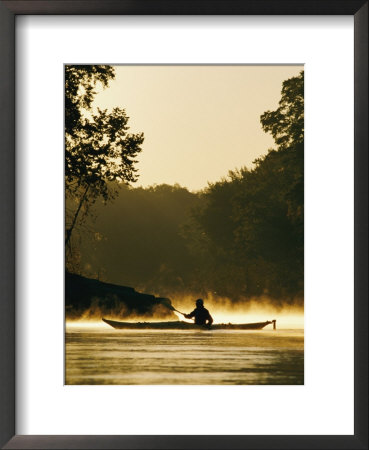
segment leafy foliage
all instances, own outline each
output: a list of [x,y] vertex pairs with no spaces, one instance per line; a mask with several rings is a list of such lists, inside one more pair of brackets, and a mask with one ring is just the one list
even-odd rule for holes
[[208,290],[214,290],[218,293],[232,297],[266,294],[279,298],[291,298],[303,295],[304,239],[304,116],[303,71],[300,75],[284,82],[280,107],[275,111],[268,111],[261,116],[261,122],[265,131],[271,132],[277,145],[277,149],[269,151],[267,155],[256,160],[253,170],[245,168],[235,172],[230,172],[228,179],[209,186],[203,196],[204,202],[202,208],[193,213],[191,225],[186,228],[186,236],[190,243],[190,250],[200,263],[199,270]]
[[278,109],[274,111],[266,111],[261,117],[262,126],[264,131],[271,133],[279,149],[283,149],[300,144],[304,143],[304,73],[302,70],[298,77],[294,77],[283,82],[282,93]]
[[90,277],[98,277],[117,284],[132,286],[141,291],[166,295],[166,293],[190,290],[192,281],[193,258],[188,252],[186,242],[180,233],[180,228],[190,215],[190,210],[200,203],[198,196],[179,186],[160,185],[144,189],[140,188],[122,187],[116,200],[104,206],[102,202],[96,202],[94,209],[97,219],[92,223],[91,215],[87,218],[85,226],[95,231],[95,233],[84,233],[78,247],[81,254],[80,273]]
[[265,131],[272,132],[277,147],[255,161],[253,169],[243,168],[229,173],[227,178],[211,184],[202,192],[192,193],[183,187],[163,185],[144,189],[122,188],[116,201],[102,211],[102,203],[96,203],[97,220],[94,227],[96,239],[88,239],[85,235],[80,247],[80,265],[85,275],[93,276],[104,268],[106,281],[133,286],[140,290],[168,296],[174,293],[191,293],[202,296],[210,292],[215,296],[226,296],[234,300],[243,300],[254,296],[265,295],[282,302],[303,298],[304,240],[304,165],[303,74],[284,82],[280,107],[275,111],[269,111],[261,116],[261,122]]
[[90,110],[96,93],[94,89],[99,81],[105,89],[108,85],[109,81],[115,78],[114,68],[106,65],[65,65],[65,131],[67,135],[74,135],[76,131],[80,128],[83,110]]
[[96,92],[95,88],[98,82],[105,88],[115,75],[114,69],[109,66],[80,66],[66,65],[65,70],[65,172],[66,194],[73,198],[75,206],[70,215],[67,214],[66,243],[69,247],[72,232],[77,222],[88,214],[90,205],[100,196],[106,200],[113,198],[116,192],[109,189],[109,182],[131,183],[137,180],[135,164],[137,156],[141,149],[144,138],[143,133],[133,134],[129,133],[128,120],[125,110],[117,107],[110,111],[97,109],[96,114],[92,110],[92,105]]

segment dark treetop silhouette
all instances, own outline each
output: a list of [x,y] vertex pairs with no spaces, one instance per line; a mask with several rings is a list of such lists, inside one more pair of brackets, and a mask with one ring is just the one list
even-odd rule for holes
[[109,113],[105,110],[97,109],[96,114],[92,110],[92,103],[96,93],[95,88],[97,83],[101,83],[105,88],[115,76],[114,68],[110,66],[84,65],[65,65],[65,173],[66,195],[72,198],[75,208],[71,211],[67,211],[67,219],[65,239],[66,245],[70,252],[70,244],[72,233],[80,217],[87,214],[90,206],[98,197],[102,197],[105,201],[114,197],[118,190],[109,189],[109,182],[129,183],[137,181],[136,170],[134,166],[136,155],[140,152],[144,137],[142,133],[136,134],[128,133],[128,117],[124,109],[116,107]]

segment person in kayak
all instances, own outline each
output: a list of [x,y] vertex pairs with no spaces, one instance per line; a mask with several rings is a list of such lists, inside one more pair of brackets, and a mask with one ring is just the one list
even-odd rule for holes
[[194,318],[195,322],[195,324],[205,326],[203,325],[207,325],[209,328],[213,322],[213,320],[208,310],[204,307],[204,303],[202,299],[197,299],[196,302],[196,308],[189,314],[185,314],[184,316],[188,319]]

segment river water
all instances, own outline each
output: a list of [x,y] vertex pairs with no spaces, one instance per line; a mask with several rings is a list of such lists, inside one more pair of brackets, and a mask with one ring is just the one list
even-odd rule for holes
[[295,385],[304,384],[304,330],[268,330],[252,331],[224,330],[209,331],[205,330],[118,330],[79,324],[66,327],[65,344],[66,351],[65,368],[65,383],[76,385],[150,385],[154,384],[171,385]]

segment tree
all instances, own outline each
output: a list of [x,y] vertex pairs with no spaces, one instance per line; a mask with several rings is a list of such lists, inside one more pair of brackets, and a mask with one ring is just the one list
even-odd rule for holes
[[249,259],[257,258],[263,260],[262,270],[258,276],[262,280],[263,274],[268,273],[268,277],[264,278],[264,284],[280,295],[301,293],[303,287],[304,213],[304,74],[302,70],[299,75],[283,82],[278,110],[265,112],[260,119],[264,131],[271,133],[277,146],[277,150],[270,150],[267,155],[255,161],[255,169],[244,175],[244,188],[239,198],[239,220],[236,234],[239,242],[239,248],[244,250]]
[[263,130],[271,133],[279,150],[298,145],[304,143],[304,71],[301,71],[299,76],[291,78],[283,82],[283,85],[278,109],[274,111],[266,111],[260,118]]
[[108,86],[110,80],[115,78],[114,68],[110,66],[104,65],[96,66],[98,65],[67,65],[65,68],[65,130],[67,135],[74,135],[76,130],[81,126],[81,121],[83,110],[90,110],[95,94],[94,88],[98,82],[105,88]]
[[304,100],[303,71],[298,76],[285,81],[283,85],[279,107],[276,111],[267,111],[260,117],[263,130],[271,133],[275,140],[277,147],[255,161],[254,169],[243,168],[234,172],[230,172],[228,179],[210,185],[203,195],[204,200],[198,209],[192,213],[192,221],[186,229],[186,234],[195,260],[200,261],[201,278],[207,289],[232,298],[253,296],[267,293],[275,298],[290,299],[301,295],[303,289],[304,233],[303,223],[304,189]]
[[271,133],[277,145],[278,154],[277,158],[284,164],[287,162],[290,170],[293,174],[286,197],[288,201],[289,210],[288,215],[300,228],[301,233],[303,234],[304,185],[304,71],[302,70],[298,76],[284,81],[281,94],[280,107],[275,111],[268,111],[263,114],[260,119],[264,131]]
[[90,207],[98,197],[102,197],[105,201],[114,197],[116,191],[109,189],[109,185],[114,181],[126,184],[137,180],[135,165],[137,156],[141,149],[144,138],[143,133],[133,134],[128,133],[128,117],[124,109],[116,107],[109,114],[107,110],[98,110],[94,113],[92,107],[93,101],[96,94],[95,87],[99,82],[105,89],[115,76],[114,68],[110,66],[83,66],[67,65],[65,69],[65,177],[66,195],[72,197],[76,206],[73,212],[69,214],[67,220],[65,241],[67,248],[70,247],[71,236],[79,219],[87,214]]
[[132,286],[141,291],[155,293],[166,296],[172,296],[174,292],[181,293],[190,290],[191,277],[194,263],[187,249],[186,242],[180,231],[182,223],[187,219],[189,210],[200,202],[197,195],[178,185],[155,185],[147,188],[126,186],[122,186],[116,199],[105,206],[99,201],[94,206],[95,219],[89,214],[82,229],[93,228],[94,233],[76,233],[73,238],[73,255],[80,253],[80,266],[85,276],[95,276],[104,267],[107,281],[118,284]]

